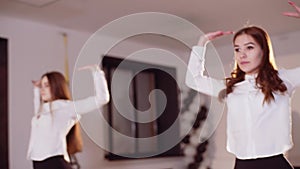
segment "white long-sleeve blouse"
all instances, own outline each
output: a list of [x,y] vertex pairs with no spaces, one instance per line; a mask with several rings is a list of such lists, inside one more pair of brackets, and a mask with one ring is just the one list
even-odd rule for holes
[[[35,87],[34,90],[34,106],[35,114],[32,119],[31,124],[31,132],[28,151],[27,155],[28,159],[36,161],[41,161],[50,157],[58,155],[63,155],[65,160],[70,161],[67,153],[66,136],[72,127],[79,119],[80,115],[89,112],[98,108],[105,104],[109,101],[109,94],[105,77],[104,72],[100,70],[96,70],[93,74],[94,83],[95,89],[95,96],[88,97],[88,98],[76,101],[64,100],[56,100],[51,103],[43,103],[40,111],[40,96],[39,89]],[[76,105],[76,111],[75,108],[75,103]]]
[[[235,84],[233,92],[229,94],[225,100],[228,109],[227,116],[227,150],[235,155],[238,159],[251,159],[271,156],[284,153],[293,146],[291,131],[291,102],[290,100],[295,88],[300,85],[300,67],[288,70],[284,69],[279,70],[279,76],[283,81],[287,88],[287,90],[284,94],[280,93],[273,93],[275,100],[269,104],[267,103],[263,104],[264,96],[261,90],[257,88],[255,81],[256,75],[245,75],[245,80],[236,84]],[[205,60],[205,47],[194,46],[191,53],[188,65],[188,71],[186,75],[186,84],[191,88],[195,90],[208,95],[217,97],[220,91],[226,88],[224,80],[218,80],[208,77],[203,74],[205,70],[204,66]]]

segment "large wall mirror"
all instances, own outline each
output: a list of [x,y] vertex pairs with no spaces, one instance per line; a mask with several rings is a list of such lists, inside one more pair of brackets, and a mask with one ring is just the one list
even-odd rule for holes
[[[107,114],[105,115],[106,119],[112,128],[123,135],[135,138],[146,138],[155,136],[164,132],[171,126],[175,126],[175,132],[173,132],[173,137],[179,138],[179,125],[176,120],[179,114],[178,95],[178,88],[175,77],[176,77],[176,70],[175,68],[132,61],[125,60],[107,56],[104,56],[102,63],[102,67],[106,74],[110,92],[118,93],[113,95],[109,104],[105,107]],[[138,139],[134,140],[123,139],[119,134],[114,134],[109,128],[107,141],[110,150],[105,156],[110,160],[123,159],[127,157],[136,156],[134,157],[144,156],[148,154],[157,154],[151,157],[174,156],[180,156],[180,148],[179,144],[168,150],[162,153],[161,149],[164,144],[168,144],[170,138],[166,137],[162,137],[145,142],[138,141]],[[155,89],[160,89],[165,95],[166,102],[164,110],[159,106],[163,99],[160,94],[149,94]],[[146,118],[151,119],[155,119],[148,122],[140,122],[141,118]],[[117,78],[113,78],[117,70],[118,74]],[[131,79],[129,85],[125,84]],[[129,101],[132,106],[128,106]],[[114,84],[112,86],[112,78]],[[138,111],[143,111],[142,113]],[[129,119],[125,117],[130,117]]]

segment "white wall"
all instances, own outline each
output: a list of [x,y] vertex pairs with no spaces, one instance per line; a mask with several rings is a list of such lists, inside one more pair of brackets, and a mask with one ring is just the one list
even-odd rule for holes
[[[64,66],[63,62],[64,52],[63,39],[61,33],[65,31],[68,35],[68,48],[70,63],[70,72],[72,76],[72,70],[80,50],[91,34],[64,29],[58,27],[5,17],[0,17],[0,36],[8,39],[9,45],[9,146],[9,163],[11,169],[31,168],[31,162],[25,158],[28,144],[30,129],[30,122],[33,110],[32,103],[32,89],[31,80],[39,78],[44,72],[54,70],[64,70]],[[112,162],[103,160],[103,156],[104,152],[83,132],[84,140],[84,152],[77,154],[82,169],[117,168],[145,168],[153,169],[158,168],[174,168],[178,169],[183,168],[184,163],[182,158],[166,158]],[[299,50],[298,46],[300,37],[300,32],[296,32],[289,34],[278,36],[272,38],[276,53],[278,54],[278,61],[283,66],[295,66],[299,65]],[[225,130],[226,126],[225,115],[224,115],[215,133],[214,138],[215,153],[213,164],[213,168],[217,169],[222,168],[231,168],[234,157],[225,150]],[[293,106],[294,116],[294,137],[295,147],[289,152],[289,157],[293,163],[300,165],[300,154],[299,150],[300,142],[300,138],[298,133],[300,121],[300,104],[297,105],[299,95],[299,91],[294,94]],[[121,44],[109,53],[113,56],[124,57],[139,49],[143,49],[143,46],[149,46],[149,44],[145,45],[136,43],[135,47],[128,48],[125,44]],[[218,49],[225,66],[225,70],[228,76],[230,68],[230,61],[232,57],[232,50],[230,46],[225,46]],[[176,66],[176,60],[172,63],[168,62],[170,60],[155,60],[148,58],[136,58],[140,61]],[[183,61],[187,62],[188,53],[186,48],[180,48],[172,49],[165,47],[180,56],[184,56]],[[184,69],[179,68],[177,73],[181,84],[185,73]],[[158,45],[154,42],[152,47],[162,47]]]

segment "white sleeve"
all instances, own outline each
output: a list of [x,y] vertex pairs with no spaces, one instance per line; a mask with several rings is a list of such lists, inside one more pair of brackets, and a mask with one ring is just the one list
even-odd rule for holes
[[220,91],[226,88],[225,84],[223,80],[218,80],[208,77],[204,75],[205,67],[204,68],[205,60],[205,56],[204,58],[205,52],[206,47],[194,46],[192,49],[188,65],[188,67],[186,75],[186,85],[191,88],[199,92],[212,96],[218,97]]
[[87,113],[100,107],[109,102],[109,98],[110,96],[108,90],[107,83],[104,72],[101,70],[97,69],[94,73],[93,71],[94,86],[95,90],[95,96],[88,97],[88,98],[72,102],[75,104],[76,113],[81,114]]
[[292,86],[291,90],[293,91],[296,87],[300,86],[300,67],[296,67],[298,68],[290,69],[283,69],[279,71],[280,77],[284,79],[282,80],[287,80]]
[[34,103],[34,113],[35,115],[39,113],[38,112],[40,107],[40,95],[39,88],[38,87],[34,87],[33,91],[34,97],[33,101]]

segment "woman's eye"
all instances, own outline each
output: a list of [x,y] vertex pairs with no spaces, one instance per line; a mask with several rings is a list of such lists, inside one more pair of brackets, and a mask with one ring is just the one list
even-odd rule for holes
[[252,46],[248,46],[247,49],[250,50],[255,48]]
[[44,84],[40,87],[43,88],[48,88],[49,86],[49,84]]
[[235,52],[239,52],[241,50],[239,48],[235,48],[234,50]]

